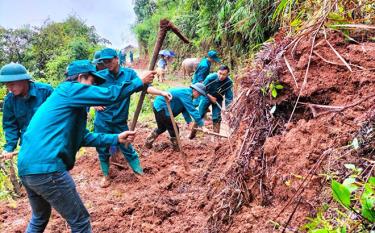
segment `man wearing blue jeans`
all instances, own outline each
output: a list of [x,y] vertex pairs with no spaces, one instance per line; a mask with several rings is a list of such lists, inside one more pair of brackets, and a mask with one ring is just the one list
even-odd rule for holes
[[32,211],[32,217],[26,229],[26,233],[43,232],[48,223],[52,206],[69,223],[72,232],[92,232],[88,213],[76,189],[75,184],[68,171],[74,167],[77,151],[83,146],[105,146],[117,145],[132,142],[135,136],[135,131],[121,132],[117,134],[90,133],[86,128],[87,113],[85,109],[89,106],[103,106],[122,101],[139,88],[152,82],[155,72],[150,72],[141,79],[124,82],[120,85],[103,88],[92,85],[99,84],[106,80],[99,74],[89,60],[79,60],[71,63],[67,69],[67,80],[59,85],[49,98],[37,111],[31,121],[23,138],[23,144],[19,153],[18,162],[18,172],[21,180],[27,192]]

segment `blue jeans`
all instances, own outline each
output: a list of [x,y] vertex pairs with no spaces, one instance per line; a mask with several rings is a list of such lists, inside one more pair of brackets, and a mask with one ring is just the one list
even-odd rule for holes
[[28,197],[32,210],[32,216],[25,233],[34,233],[43,232],[47,225],[51,214],[51,206],[67,221],[71,228],[71,232],[78,233],[91,233],[90,217],[76,189],[75,184],[69,173],[67,171],[63,172],[57,172],[45,174],[40,174],[21,176],[21,180],[27,192]]

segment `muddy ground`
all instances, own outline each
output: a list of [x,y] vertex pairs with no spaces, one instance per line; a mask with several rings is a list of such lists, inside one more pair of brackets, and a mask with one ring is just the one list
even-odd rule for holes
[[[354,153],[339,154],[338,149],[349,145],[361,127],[375,111],[374,98],[367,98],[375,93],[375,42],[348,43],[341,35],[332,34],[328,39],[337,52],[351,65],[351,72],[325,41],[321,34],[317,38],[306,86],[301,93],[300,101],[290,122],[287,123],[303,82],[310,51],[311,39],[307,37],[300,40],[296,46],[290,48],[284,53],[295,76],[295,81],[284,60],[278,56],[278,46],[289,42],[283,39],[267,49],[263,50],[263,66],[252,66],[243,71],[242,88],[250,93],[258,93],[258,98],[267,98],[267,112],[276,104],[277,108],[270,122],[276,122],[274,129],[254,153],[249,155],[251,169],[243,178],[245,189],[235,190],[233,195],[249,193],[247,200],[239,202],[239,208],[232,212],[227,201],[236,198],[225,196],[228,190],[228,181],[235,169],[244,141],[249,140],[245,134],[250,124],[251,112],[245,112],[254,100],[249,97],[239,111],[231,112],[230,116],[241,119],[239,130],[233,136],[230,143],[225,139],[213,142],[211,138],[201,136],[191,142],[186,137],[186,131],[183,137],[184,148],[191,171],[185,172],[179,154],[174,152],[168,146],[168,139],[165,135],[157,140],[158,147],[150,151],[142,146],[151,128],[141,126],[136,144],[146,175],[136,176],[127,168],[112,167],[113,184],[108,188],[104,189],[98,187],[101,176],[96,151],[91,148],[84,151],[72,172],[78,190],[91,215],[93,232],[225,232],[212,226],[220,226],[228,232],[281,232],[286,222],[291,218],[285,232],[303,232],[299,229],[306,221],[306,216],[313,216],[324,202],[331,201],[328,181],[325,174],[332,172],[338,177],[345,177],[344,163],[353,163],[361,166],[361,159]],[[26,197],[19,199],[15,208],[4,202],[0,207],[0,232],[23,232],[30,217],[30,210]],[[261,92],[253,82],[260,70],[266,71],[275,59],[279,59],[281,68],[277,68],[277,78],[284,87],[277,98],[261,97]],[[45,232],[69,232],[68,227],[58,214],[54,213]],[[326,109],[310,107],[306,103],[335,106],[351,106],[341,111],[324,113]],[[265,157],[266,165],[260,186],[257,171],[259,156]],[[293,196],[307,176],[310,177],[301,195]],[[218,213],[224,213],[222,218],[216,218],[210,221],[210,217]],[[367,159],[375,159],[375,154],[368,154]],[[282,211],[288,200],[290,205]]]
[[[214,143],[208,138],[202,140],[202,136],[198,139],[191,141],[184,140],[184,148],[191,171],[186,172],[182,165],[181,154],[172,151],[167,136],[163,134],[156,142],[155,149],[149,150],[145,149],[142,144],[150,130],[143,128],[138,135],[138,139],[135,145],[140,154],[145,174],[142,176],[134,175],[128,167],[125,161],[120,162],[126,166],[126,169],[111,165],[112,186],[103,189],[99,187],[101,176],[96,152],[94,148],[86,148],[71,173],[76,183],[79,192],[91,216],[93,232],[203,232],[208,215],[206,195],[207,188],[205,184],[208,165],[217,159],[213,152],[216,145],[221,146],[219,142]],[[1,232],[23,232],[30,217],[30,209],[26,197],[17,200],[17,206],[13,208],[4,203],[0,208],[0,226]],[[52,216],[47,228],[46,232],[69,232],[67,225],[57,213],[53,212]]]

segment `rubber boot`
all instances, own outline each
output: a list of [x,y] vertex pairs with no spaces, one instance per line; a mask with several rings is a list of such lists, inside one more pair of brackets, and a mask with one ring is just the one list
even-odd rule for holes
[[146,139],[145,146],[146,148],[151,149],[153,145],[153,143],[159,135],[155,132],[157,131],[155,129]]
[[178,152],[179,151],[180,151],[178,144],[177,139],[176,137],[170,137],[170,142],[171,140],[173,150]]
[[139,175],[143,175],[143,169],[140,163],[139,157],[133,159],[129,161],[128,161],[131,168],[132,168],[133,172]]
[[213,123],[213,132],[218,133],[220,133],[220,124],[221,126],[220,122],[215,122],[217,123]]
[[194,129],[197,127],[197,123],[194,122],[193,125],[193,130],[192,128],[191,132],[189,136],[189,139],[194,139],[196,136],[197,132],[198,131]]

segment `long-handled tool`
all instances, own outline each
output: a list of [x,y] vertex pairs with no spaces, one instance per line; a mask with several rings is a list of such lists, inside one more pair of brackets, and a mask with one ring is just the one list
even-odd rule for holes
[[174,117],[169,101],[166,99],[165,98],[167,106],[170,117],[173,127],[176,137],[177,142],[180,152],[181,157],[183,161],[184,167],[187,172],[190,170],[186,159],[186,155],[183,151],[181,143],[179,134],[176,123]]
[[194,128],[194,130],[202,132],[209,135],[212,135],[225,138],[230,138],[226,135],[225,135],[209,131],[199,128]]
[[[162,45],[168,31],[170,30],[174,32],[184,43],[190,43],[188,39],[184,36],[183,36],[179,30],[173,23],[166,19],[162,19],[160,22],[159,30],[156,43],[154,49],[152,58],[149,64],[148,70],[154,70],[157,58]],[[147,92],[147,87],[144,87],[142,91],[135,111],[132,123],[131,122],[130,130],[132,131],[135,129],[140,112],[141,111],[145,96]],[[128,147],[128,144],[126,144],[126,147]]]

